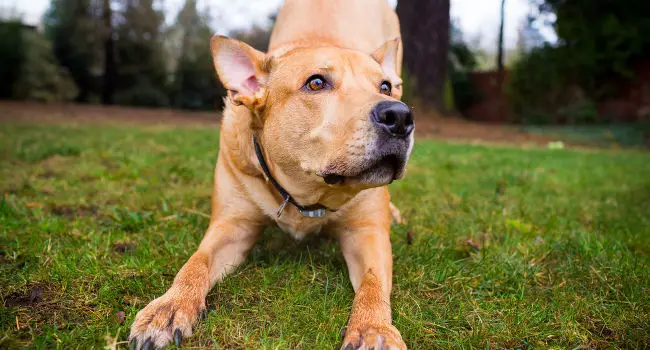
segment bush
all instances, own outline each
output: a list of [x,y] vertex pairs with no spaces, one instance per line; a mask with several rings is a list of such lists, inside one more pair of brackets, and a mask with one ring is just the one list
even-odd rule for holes
[[[541,123],[552,123],[557,121],[556,111],[570,103],[575,95],[580,95],[580,90],[572,85],[569,76],[569,72],[565,71],[561,49],[549,46],[534,49],[520,60],[511,68],[506,90],[511,107],[520,122],[540,124]],[[571,92],[571,86],[575,87]]]
[[562,120],[571,124],[580,124],[593,123],[601,120],[595,102],[588,100],[581,100],[569,104],[559,109],[557,113]]
[[53,53],[51,43],[45,39],[42,35],[34,30],[24,30],[22,35],[24,39],[25,49],[25,54],[24,59],[19,70],[19,77],[14,86],[12,97],[16,99],[49,102],[70,101],[75,99],[78,93],[78,89],[69,73],[59,65]]
[[468,72],[456,70],[450,71],[450,78],[453,90],[453,97],[455,106],[458,110],[462,111],[480,101],[483,97],[478,89],[477,89]]
[[602,0],[531,0],[540,11],[539,18],[531,20],[541,21],[551,13],[555,18],[554,27],[558,36],[556,46],[547,45],[533,50],[512,68],[508,93],[512,108],[523,122],[531,120],[550,122],[586,123],[606,121],[597,111],[595,104],[617,95],[617,85],[634,77],[633,63],[646,61],[650,53],[650,36],[646,35],[650,30],[650,20],[647,15],[647,0],[614,1]]
[[448,84],[451,83],[451,91],[453,102],[455,109],[462,111],[479,101],[483,98],[471,79],[470,74],[475,70],[478,65],[478,61],[475,54],[464,40],[459,28],[452,22],[452,30],[451,40],[449,48],[449,55],[448,72],[449,80]]
[[25,50],[23,36],[23,24],[19,21],[12,21],[8,22],[0,22],[0,98],[9,98],[13,97],[13,92],[14,86],[20,76],[21,67],[25,56]]
[[169,106],[169,101],[168,97],[164,91],[155,87],[150,83],[146,81],[141,81],[132,87],[119,91],[114,97],[116,104],[149,107],[165,107]]

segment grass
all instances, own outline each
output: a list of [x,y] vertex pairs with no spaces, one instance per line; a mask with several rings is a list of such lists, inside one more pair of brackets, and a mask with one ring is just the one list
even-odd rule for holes
[[639,122],[626,124],[621,123],[617,124],[575,125],[531,125],[523,126],[522,129],[526,132],[575,143],[586,144],[603,147],[650,147],[650,123]]
[[[650,344],[650,154],[638,151],[554,150],[462,145],[422,140],[417,143],[406,180],[391,185],[393,199],[409,222],[393,227],[394,279],[393,305],[394,321],[410,348],[649,348]],[[190,128],[0,124],[0,292],[4,306],[0,310],[0,348],[79,348],[126,347],[125,339],[136,312],[165,291],[180,267],[195,249],[207,226],[213,166],[217,156],[218,134],[214,129]],[[243,266],[212,290],[208,298],[209,315],[185,344],[193,347],[331,349],[339,343],[339,330],[347,320],[354,296],[338,245],[324,235],[298,242],[276,229],[268,229]]]

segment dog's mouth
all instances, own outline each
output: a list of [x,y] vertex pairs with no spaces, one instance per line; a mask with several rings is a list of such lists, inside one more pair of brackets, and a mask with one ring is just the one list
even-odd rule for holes
[[327,184],[334,185],[353,185],[380,186],[388,184],[402,177],[406,163],[406,158],[400,155],[390,154],[381,157],[371,162],[367,162],[362,166],[355,169],[350,169],[340,172],[324,172],[319,174]]

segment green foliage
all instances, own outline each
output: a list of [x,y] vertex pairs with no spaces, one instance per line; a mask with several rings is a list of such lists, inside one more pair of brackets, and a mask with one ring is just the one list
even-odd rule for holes
[[128,87],[124,87],[117,92],[114,97],[115,103],[122,105],[157,107],[165,107],[169,106],[169,98],[162,88],[154,86],[147,80],[141,80]]
[[221,105],[222,97],[227,93],[216,76],[209,44],[212,36],[212,30],[209,25],[210,20],[207,16],[200,14],[196,6],[196,1],[188,0],[178,16],[176,23],[170,30],[168,36],[180,43],[177,52],[169,52],[170,56],[175,57],[177,62],[174,72],[174,80],[172,84],[171,94],[174,107],[186,109],[198,109],[213,110]]
[[120,15],[122,20],[116,28],[115,50],[117,69],[116,88],[118,92],[115,97],[116,102],[144,106],[165,106],[169,105],[167,94],[168,90],[168,76],[163,45],[162,27],[164,23],[163,13],[155,9],[152,0],[143,0],[135,2],[127,2]]
[[462,71],[453,69],[455,70],[450,70],[450,77],[452,93],[455,108],[461,111],[480,101],[481,97],[480,93],[471,79],[469,71]]
[[26,25],[18,21],[0,23],[0,82],[0,98],[8,98],[46,102],[69,101],[75,98],[77,94],[77,88],[66,70],[61,68],[53,53],[51,43],[42,36],[35,28]]
[[568,123],[575,124],[601,122],[607,121],[599,113],[596,106],[594,97],[587,94],[575,79],[570,66],[566,64],[566,48],[546,46],[539,48],[535,48],[512,67],[506,88],[511,106],[519,122],[534,124],[559,123]]
[[506,88],[511,106],[520,122],[532,123],[555,122],[554,115],[559,107],[566,104],[573,98],[570,94],[571,84],[568,73],[563,65],[565,59],[561,48],[545,46],[540,48],[535,48],[528,54],[524,56],[515,64],[511,68]]
[[200,109],[213,110],[221,105],[221,97],[226,95],[225,89],[218,80],[214,71],[211,54],[208,51],[194,61],[185,59],[181,60],[176,75],[176,80],[182,75],[182,80],[177,80],[177,88],[179,89],[176,96],[176,106],[183,109]]
[[[633,77],[632,67],[635,62],[650,57],[650,19],[647,15],[647,2],[643,0],[620,1],[600,0],[535,0],[542,17],[552,14],[556,16],[555,27],[558,37],[558,43],[553,46],[548,45],[534,49],[512,67],[509,88],[509,94],[513,109],[523,122],[584,122],[603,121],[603,116],[598,116],[595,110],[594,104],[616,94],[616,83]],[[577,112],[576,117],[567,114]]]
[[596,99],[611,93],[612,86],[608,83],[612,77],[632,77],[630,64],[639,58],[647,58],[650,53],[650,19],[647,15],[649,9],[647,1],[643,0],[614,1],[608,0],[547,0],[540,5],[542,12],[554,13],[557,17],[555,28],[560,41],[560,45],[566,49],[566,62],[580,86],[585,90],[588,95]]
[[26,52],[23,33],[24,29],[23,24],[19,21],[0,22],[0,98],[11,98],[13,95],[14,86],[20,77],[22,66],[25,60]]
[[596,105],[591,100],[579,100],[571,103],[558,110],[557,114],[561,118],[571,124],[580,124],[593,123],[602,120],[599,115]]
[[91,101],[100,94],[99,83],[101,71],[100,58],[102,53],[101,49],[103,40],[103,29],[99,15],[100,3],[89,0],[52,0],[50,7],[44,18],[45,32],[47,38],[52,42],[54,54],[61,65],[69,71],[79,89],[78,101],[85,102]]
[[474,71],[478,64],[476,55],[465,41],[459,26],[453,20],[451,23],[451,34],[449,50],[449,65],[448,72],[451,85],[451,93],[446,93],[446,96],[452,95],[453,103],[457,109],[461,111],[477,102],[481,97],[478,91],[470,78],[471,71]]
[[102,82],[106,82],[104,75],[105,46],[109,37],[113,40],[116,69],[111,73],[116,93],[114,100],[119,103],[142,106],[168,106],[168,75],[164,53],[162,47],[163,13],[155,9],[151,0],[122,2],[112,14],[111,27],[107,26],[103,18],[104,2],[88,0],[52,0],[50,8],[45,17],[46,36],[52,41],[55,55],[63,67],[69,71],[79,88],[78,102],[95,102],[102,93]]
[[71,101],[77,96],[78,90],[74,82],[67,71],[59,65],[53,53],[51,44],[38,32],[32,30],[28,30],[23,33],[25,42],[26,52],[25,58],[19,70],[20,76],[14,87],[14,92],[12,97],[16,99],[48,102]]

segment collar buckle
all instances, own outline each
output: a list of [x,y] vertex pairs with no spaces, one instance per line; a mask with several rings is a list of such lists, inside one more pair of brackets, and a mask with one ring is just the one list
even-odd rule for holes
[[277,218],[281,218],[280,217],[286,206],[289,202],[290,197],[287,194],[284,199],[277,211],[277,215],[276,213]]
[[303,209],[299,208],[299,211],[303,217],[320,218],[325,216],[326,212],[327,211],[323,208],[316,209],[312,210]]

